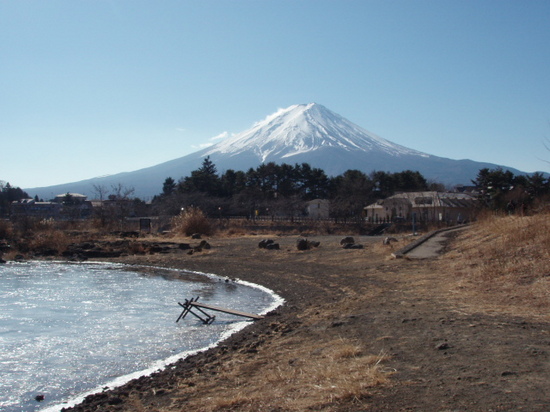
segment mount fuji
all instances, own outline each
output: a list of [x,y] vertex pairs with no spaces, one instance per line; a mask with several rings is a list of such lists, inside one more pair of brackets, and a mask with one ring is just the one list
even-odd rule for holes
[[161,192],[164,180],[169,176],[177,181],[200,167],[208,155],[221,174],[229,169],[246,171],[267,162],[295,164],[308,163],[313,167],[323,169],[329,176],[340,174],[350,169],[360,170],[368,174],[373,171],[398,172],[405,170],[419,171],[426,179],[449,185],[469,184],[481,168],[493,169],[499,167],[517,174],[526,174],[515,169],[490,163],[443,158],[424,153],[393,143],[366,130],[319,104],[312,103],[291,106],[277,111],[258,122],[251,128],[209,147],[183,157],[140,170],[47,187],[24,189],[28,194],[47,199],[66,192],[81,193],[93,198],[95,185],[109,189],[120,184],[135,189],[135,196],[147,199]]

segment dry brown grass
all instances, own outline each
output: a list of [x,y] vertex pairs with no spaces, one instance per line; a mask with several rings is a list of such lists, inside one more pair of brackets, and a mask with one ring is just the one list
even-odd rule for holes
[[173,230],[176,234],[184,234],[189,236],[195,233],[206,235],[212,234],[212,226],[203,211],[196,207],[188,207],[177,216],[173,217],[171,222]]
[[217,235],[223,237],[229,237],[246,236],[252,234],[267,236],[274,236],[278,235],[291,236],[295,235],[300,236],[348,235],[352,234],[356,235],[365,231],[365,227],[360,224],[351,224],[335,223],[327,221],[316,221],[314,220],[302,222],[250,219],[242,218],[244,219],[211,219],[211,224],[215,229]]
[[464,283],[477,289],[478,293],[484,293],[487,300],[518,310],[532,310],[537,311],[550,308],[550,213],[542,213],[537,215],[521,217],[517,216],[487,215],[459,237],[453,247],[453,251],[445,258],[452,260],[452,269],[463,277]]
[[[178,384],[179,388],[174,394],[171,406],[160,411],[167,412],[189,409],[201,412],[228,411],[258,411],[269,410],[292,411],[315,410],[335,410],[341,405],[355,404],[359,408],[368,403],[367,399],[372,395],[372,391],[390,382],[390,376],[395,372],[386,367],[388,356],[384,353],[374,353],[369,350],[370,343],[337,335],[329,338],[325,333],[318,334],[286,332],[286,325],[274,322],[269,326],[274,332],[262,340],[262,344],[253,348],[253,353],[249,353],[250,348],[246,347],[221,362],[216,362],[206,371],[188,376]],[[303,313],[304,323],[323,324],[344,309],[340,305],[326,307],[327,312],[312,308]],[[207,373],[211,373],[215,379],[208,379]]]
[[[304,345],[289,337],[282,345],[285,349],[277,353],[271,353],[268,358],[259,357],[254,365],[232,362],[222,366],[222,371],[232,384],[225,389],[234,396],[226,397],[223,390],[210,399],[211,408],[207,407],[200,410],[240,410],[253,411],[276,407],[286,411],[306,410],[351,401],[360,404],[362,400],[369,396],[369,389],[387,382],[389,373],[382,370],[381,363],[386,357],[382,354],[376,356],[367,354],[358,343],[342,338],[327,342],[323,341],[313,345]],[[248,385],[251,379],[262,383],[260,392],[257,385]],[[246,382],[238,378],[242,375],[248,377]]]
[[54,250],[59,253],[63,252],[70,243],[74,242],[74,238],[71,237],[66,229],[58,226],[54,220],[40,220],[32,223],[32,236],[27,236],[24,244],[19,246],[22,247],[22,251],[28,249],[36,251]]
[[69,244],[74,240],[69,238],[64,231],[56,230],[46,231],[37,234],[28,242],[28,246],[33,250],[50,249],[54,249],[59,252],[64,251]]
[[13,227],[12,223],[6,220],[0,220],[0,239],[11,239],[13,235]]

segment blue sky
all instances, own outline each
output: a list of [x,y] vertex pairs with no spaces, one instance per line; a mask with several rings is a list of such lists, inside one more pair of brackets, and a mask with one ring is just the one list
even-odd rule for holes
[[0,0],[0,180],[25,188],[71,182],[102,175],[136,170],[190,154],[222,133],[239,133],[278,109],[295,104],[317,102],[370,131],[395,143],[442,157],[493,162],[527,171],[550,170],[550,153],[543,144],[550,141],[550,1],[305,0],[178,0],[148,1]]

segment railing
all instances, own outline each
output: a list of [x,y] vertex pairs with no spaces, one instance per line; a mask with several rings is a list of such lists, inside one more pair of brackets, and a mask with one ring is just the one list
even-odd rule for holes
[[314,218],[306,216],[267,216],[262,216],[210,216],[211,219],[232,220],[236,220],[254,222],[279,222],[302,223],[319,223],[323,222],[330,223],[359,223],[364,222],[364,219],[360,217],[349,217],[327,218]]

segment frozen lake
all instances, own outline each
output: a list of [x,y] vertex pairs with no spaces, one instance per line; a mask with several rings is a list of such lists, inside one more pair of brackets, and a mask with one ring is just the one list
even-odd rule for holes
[[[246,326],[249,322],[233,316],[216,313],[216,321],[210,325],[204,325],[193,316],[179,322],[175,322],[182,309],[177,303],[198,295],[203,302],[252,313],[266,313],[280,304],[281,300],[265,289],[239,282],[227,282],[221,278],[159,268],[142,268],[120,265],[92,263],[71,264],[44,262],[0,264],[0,408],[3,412],[46,410],[56,410],[94,390],[119,385],[135,377],[153,372],[176,360],[200,349],[213,345],[227,335]],[[34,399],[38,395],[44,395],[44,401],[38,402]]]

